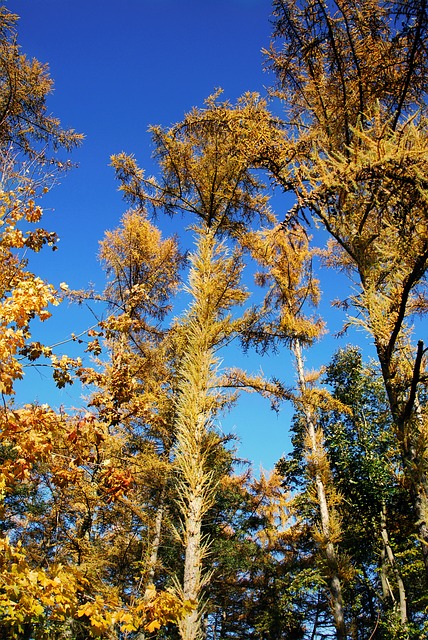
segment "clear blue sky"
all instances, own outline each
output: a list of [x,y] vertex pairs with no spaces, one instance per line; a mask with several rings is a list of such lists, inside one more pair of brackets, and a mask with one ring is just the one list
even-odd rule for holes
[[[49,64],[56,90],[47,103],[50,110],[61,119],[62,124],[85,134],[85,143],[71,158],[79,165],[45,200],[45,226],[60,234],[59,250],[54,253],[45,250],[32,262],[33,270],[56,286],[64,280],[73,288],[87,287],[90,282],[102,291],[105,279],[97,261],[98,243],[105,231],[116,227],[126,207],[121,200],[109,161],[110,155],[122,151],[135,154],[141,167],[152,168],[150,135],[146,131],[150,124],[169,125],[180,120],[193,106],[202,106],[204,99],[218,87],[224,88],[224,97],[233,101],[247,90],[265,94],[265,87],[273,83],[273,78],[262,70],[262,48],[269,45],[271,2],[266,0],[11,0],[6,6],[21,17],[18,25],[19,41],[25,53]],[[253,396],[244,396],[236,409],[223,420],[223,430],[236,432],[241,440],[240,455],[253,461],[255,468],[270,468],[289,446],[288,430],[290,411],[285,409],[278,416],[271,412],[267,402]],[[83,406],[76,388],[54,393],[42,371],[29,375],[19,389],[18,400],[61,403],[67,408]],[[338,275],[331,275],[322,283],[325,294],[323,308],[329,319],[330,336],[308,355],[308,368],[327,362],[338,345],[330,335],[341,327],[341,314],[330,311],[330,299],[338,296]],[[65,306],[43,328],[45,342],[57,342],[84,328],[91,320],[88,315]],[[292,385],[294,376],[288,355],[282,354],[263,359],[261,367]],[[261,365],[256,357],[243,360],[236,350],[235,357],[254,371]],[[164,233],[175,232],[181,221],[161,220]]]

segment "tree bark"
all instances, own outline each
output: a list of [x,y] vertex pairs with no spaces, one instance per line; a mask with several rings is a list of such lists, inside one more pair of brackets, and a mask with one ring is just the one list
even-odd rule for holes
[[147,575],[147,584],[153,584],[154,580],[160,545],[163,519],[165,508],[165,495],[166,491],[164,486],[160,498],[160,502],[156,513],[153,539],[151,545],[151,551],[149,559]]
[[300,342],[297,338],[293,343],[293,350],[295,357],[299,389],[302,396],[302,405],[312,449],[311,453],[315,462],[315,480],[319,509],[322,534],[325,542],[325,548],[324,552],[329,573],[329,588],[331,597],[332,609],[336,630],[336,636],[338,640],[346,640],[346,631],[342,590],[338,567],[338,558],[336,549],[331,540],[330,521],[330,512],[328,504],[326,488],[319,469],[316,462],[324,452],[321,449],[317,436],[317,429],[313,412],[309,404],[305,402],[304,397],[306,386]]
[[176,465],[179,476],[178,489],[178,502],[182,516],[181,538],[185,552],[183,581],[181,589],[182,597],[195,603],[195,608],[179,624],[181,640],[200,640],[204,635],[201,621],[202,609],[200,603],[202,592],[211,574],[203,571],[203,563],[209,544],[202,536],[203,517],[212,505],[216,485],[213,463],[209,458],[213,453],[217,440],[210,435],[210,421],[215,411],[216,401],[212,391],[216,384],[216,369],[217,361],[214,355],[214,347],[221,334],[221,321],[218,317],[221,310],[222,296],[218,296],[218,290],[227,291],[229,284],[226,261],[218,262],[221,267],[214,271],[215,236],[206,230],[200,237],[189,279],[192,284],[191,292],[194,299],[186,324],[186,340],[181,365],[178,372],[179,378],[176,419]]
[[[392,548],[391,549],[386,523],[386,511],[384,505],[381,512],[381,536],[384,548],[384,552],[393,571],[396,579],[399,596],[399,605],[400,621],[402,625],[406,625],[408,620],[407,611],[407,602],[405,586],[399,569],[396,563]],[[394,606],[396,602],[385,571],[382,576],[382,580],[384,595],[386,586]]]
[[424,352],[424,344],[422,340],[418,342],[412,380],[407,401],[403,402],[402,397],[402,380],[400,375],[398,381],[394,367],[392,349],[386,349],[378,338],[374,337],[391,412],[397,432],[404,472],[409,488],[411,502],[415,510],[416,524],[422,547],[422,554],[425,570],[425,575],[428,583],[428,479],[424,463],[424,453],[420,453],[415,443],[418,439],[419,430],[424,428],[422,416],[418,407],[417,386],[420,381],[422,357]]

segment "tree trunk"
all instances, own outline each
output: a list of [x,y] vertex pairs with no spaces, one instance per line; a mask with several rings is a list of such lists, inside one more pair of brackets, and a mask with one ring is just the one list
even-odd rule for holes
[[[184,599],[198,602],[200,596],[203,548],[201,541],[201,528],[203,511],[202,506],[202,497],[197,495],[195,491],[188,504],[188,516],[185,523],[185,540],[186,538],[184,571],[183,584],[183,593]],[[202,633],[199,607],[197,607],[183,620],[179,623],[179,627],[182,640],[196,640],[202,637]]]
[[203,573],[203,563],[209,544],[203,540],[201,529],[204,516],[212,504],[216,483],[213,468],[213,461],[209,459],[218,443],[209,427],[212,416],[215,412],[216,401],[212,393],[216,383],[216,360],[213,351],[220,332],[221,321],[217,321],[222,298],[217,290],[225,291],[229,285],[227,277],[225,282],[226,261],[219,262],[219,268],[213,273],[215,242],[214,235],[207,231],[200,236],[189,279],[192,284],[191,290],[194,300],[185,325],[186,340],[184,345],[181,365],[178,372],[179,376],[176,419],[176,466],[179,474],[178,491],[178,502],[182,517],[181,539],[185,550],[184,572],[181,594],[184,599],[196,602],[196,607],[179,625],[181,640],[200,640],[204,635],[201,622],[202,610],[200,604],[203,589],[209,579],[209,573]]
[[325,547],[324,551],[329,574],[329,585],[333,615],[336,629],[336,636],[338,640],[346,640],[346,631],[342,590],[338,568],[338,556],[334,545],[331,540],[330,521],[330,512],[328,504],[326,488],[317,461],[326,454],[317,437],[317,429],[313,412],[310,405],[304,399],[306,387],[300,341],[298,339],[293,341],[293,351],[295,356],[299,387],[302,398],[302,405],[309,437],[312,449],[311,453],[314,461],[314,476],[319,508],[321,526]]
[[[386,510],[384,504],[381,513],[381,535],[384,547],[384,552],[394,573],[399,594],[399,605],[400,621],[402,625],[407,625],[407,603],[405,587],[401,574],[397,566],[393,552],[389,542],[389,538],[386,523]],[[385,594],[386,586],[395,608],[395,598],[387,577],[386,572],[382,575],[382,581],[384,594]]]
[[165,508],[165,499],[166,489],[164,486],[160,498],[160,502],[156,513],[153,539],[151,545],[151,551],[148,564],[147,577],[147,584],[153,584],[154,580],[160,545],[161,536],[163,519]]
[[428,447],[426,442],[421,443],[425,449],[421,454],[420,447],[420,440],[424,440],[424,425],[417,398],[417,386],[420,381],[422,357],[424,352],[424,346],[423,341],[419,340],[414,366],[413,375],[407,400],[402,401],[402,378],[398,376],[393,365],[392,349],[384,347],[381,341],[375,337],[375,342],[391,412],[397,432],[404,472],[409,485],[410,499],[415,511],[416,524],[422,547],[422,554],[425,570],[425,575],[428,583],[428,480],[424,461]]
[[[192,601],[197,605],[179,624],[180,635],[182,640],[198,640],[202,638],[200,600],[202,590],[207,578],[202,575],[202,562],[207,546],[203,543],[201,530],[203,517],[211,503],[211,475],[206,468],[206,461],[203,449],[203,436],[205,429],[205,419],[202,406],[197,402],[186,405],[186,401],[191,399],[183,392],[180,399],[181,408],[179,415],[180,426],[177,438],[177,465],[181,476],[178,487],[179,491],[179,503],[183,519],[183,528],[181,536],[185,552],[183,581],[181,590],[183,599]],[[191,418],[197,415],[196,424],[191,422]],[[196,393],[196,398],[201,399],[203,394]]]

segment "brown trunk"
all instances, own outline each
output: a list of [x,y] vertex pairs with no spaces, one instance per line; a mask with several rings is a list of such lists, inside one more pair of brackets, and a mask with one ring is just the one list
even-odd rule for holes
[[154,534],[151,546],[151,551],[148,564],[147,577],[147,584],[153,584],[154,580],[160,545],[163,518],[165,507],[164,503],[165,499],[165,489],[164,487],[160,499],[160,503],[157,510],[155,519]]
[[422,547],[422,554],[425,570],[426,579],[428,582],[428,479],[422,455],[415,444],[418,439],[419,427],[423,429],[422,418],[418,404],[417,392],[417,386],[420,380],[423,351],[423,342],[419,340],[409,395],[407,401],[402,400],[401,378],[397,381],[397,376],[393,367],[391,349],[385,348],[375,339],[376,346],[391,412],[397,432],[404,472],[409,487],[410,499],[415,512],[416,524]]

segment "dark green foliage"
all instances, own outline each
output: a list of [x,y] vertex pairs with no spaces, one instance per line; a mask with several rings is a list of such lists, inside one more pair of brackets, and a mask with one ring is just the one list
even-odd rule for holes
[[[392,427],[392,420],[382,380],[374,365],[364,365],[359,348],[348,347],[337,352],[325,372],[324,383],[328,385],[334,398],[342,403],[344,410],[318,411],[318,420],[323,429],[334,483],[340,495],[340,508],[342,535],[339,547],[341,557],[346,560],[344,581],[347,606],[347,622],[352,638],[368,638],[376,627],[376,638],[423,638],[424,611],[428,603],[423,577],[423,569],[416,542],[414,516],[403,479],[400,455]],[[286,484],[295,490],[299,516],[312,525],[317,519],[306,496],[309,486],[303,463],[303,422],[297,412],[293,420],[293,452],[278,462],[277,469]],[[407,599],[409,622],[405,627],[400,623],[397,610],[398,592],[397,581],[402,578]],[[382,536],[386,534],[394,558],[395,568],[388,563]],[[382,593],[381,572],[385,573],[391,593]],[[311,553],[316,554],[312,544]]]

